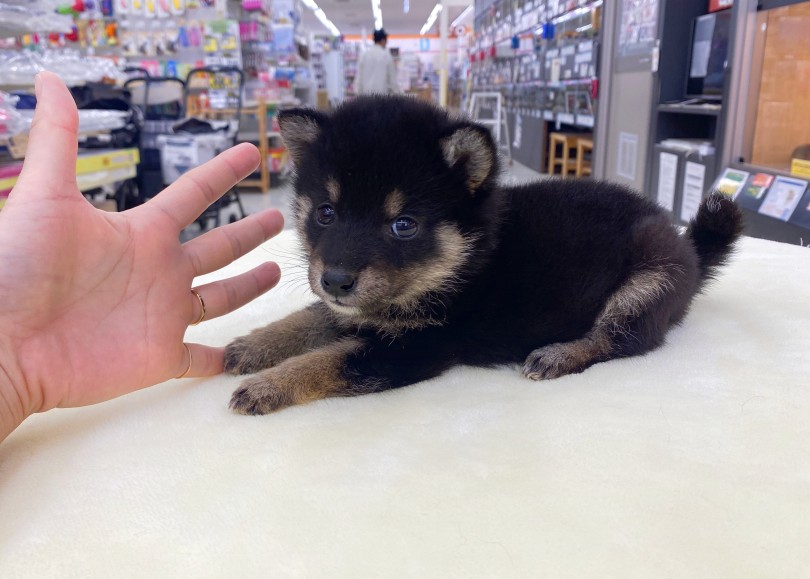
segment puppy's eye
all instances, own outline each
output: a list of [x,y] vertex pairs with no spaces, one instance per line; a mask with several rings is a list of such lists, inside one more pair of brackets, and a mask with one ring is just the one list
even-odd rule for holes
[[333,207],[329,204],[321,204],[316,210],[316,219],[319,224],[325,226],[329,225],[334,222],[335,218],[335,211]]
[[407,216],[400,216],[392,222],[392,232],[394,236],[403,239],[408,239],[414,237],[418,230],[418,223],[413,219]]

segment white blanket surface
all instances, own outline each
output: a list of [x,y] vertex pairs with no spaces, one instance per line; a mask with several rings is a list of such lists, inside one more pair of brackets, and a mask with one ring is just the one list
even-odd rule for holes
[[[670,332],[667,345],[645,356],[599,364],[581,374],[537,384],[521,377],[517,368],[487,369],[457,368],[436,379],[383,394],[321,401],[260,417],[239,416],[226,408],[239,377],[177,380],[94,407],[55,411],[33,417],[0,445],[0,577],[353,577],[810,577],[810,249],[745,238],[731,265],[695,303],[684,324]],[[286,232],[216,275],[229,276],[269,259],[280,261],[286,277],[279,287],[237,312],[189,329],[186,340],[218,345],[298,309],[314,299],[304,287],[304,272],[287,257],[296,245],[293,232]]]

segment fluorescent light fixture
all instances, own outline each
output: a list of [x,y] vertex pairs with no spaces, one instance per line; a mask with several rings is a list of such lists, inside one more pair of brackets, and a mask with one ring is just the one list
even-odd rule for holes
[[410,8],[410,4],[409,0],[404,0],[403,5],[403,12],[407,14],[408,13],[409,13]]
[[383,21],[380,0],[371,0],[372,8],[373,13],[375,21],[375,30],[379,30],[383,28]]
[[325,27],[335,36],[340,36],[340,32],[338,28],[328,19],[322,9],[318,8],[319,9],[314,10],[314,14]]
[[420,31],[420,35],[424,35],[432,28],[439,13],[442,9],[442,4],[437,3],[434,7],[427,20],[425,24]]
[[455,28],[465,19],[467,15],[471,13],[473,9],[473,5],[469,5],[451,24],[451,28]]
[[313,11],[314,14],[323,25],[335,36],[340,36],[340,31],[328,18],[323,11],[314,0],[302,0],[302,3],[308,8]]

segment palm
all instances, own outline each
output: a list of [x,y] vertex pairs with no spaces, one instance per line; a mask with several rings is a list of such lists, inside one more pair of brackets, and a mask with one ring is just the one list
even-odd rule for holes
[[[0,318],[16,347],[18,362],[37,409],[90,404],[166,380],[182,372],[188,363],[182,339],[187,326],[198,317],[198,303],[189,290],[194,277],[217,269],[278,230],[281,224],[277,214],[263,214],[208,234],[184,246],[179,243],[179,230],[233,183],[255,167],[255,150],[245,147],[227,152],[142,207],[121,214],[98,211],[85,201],[75,185],[76,124],[49,125],[48,108],[65,111],[68,93],[40,96],[41,120],[34,128],[23,174],[0,218],[0,263],[4,264],[0,288]],[[211,317],[224,314],[273,286],[278,272],[273,264],[244,277],[204,286]],[[194,345],[195,376],[221,372],[221,350]],[[62,86],[51,82],[47,90],[57,91]],[[48,132],[48,142],[39,135]]]

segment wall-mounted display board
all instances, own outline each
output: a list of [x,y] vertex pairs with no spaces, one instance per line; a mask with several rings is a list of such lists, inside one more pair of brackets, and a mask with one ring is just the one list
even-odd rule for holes
[[650,69],[653,51],[657,37],[658,15],[659,0],[620,0],[620,14],[617,45],[616,46],[616,66],[617,72],[626,72]]
[[548,133],[553,131],[592,133],[597,122],[598,76],[603,0],[475,0],[475,34],[469,55],[473,92],[501,92],[505,101],[511,136],[511,153],[513,158],[536,171],[544,171]]

